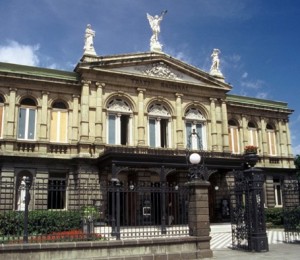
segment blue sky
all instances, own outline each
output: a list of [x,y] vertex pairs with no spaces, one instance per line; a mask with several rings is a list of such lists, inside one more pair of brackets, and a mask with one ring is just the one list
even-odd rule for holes
[[146,16],[146,12],[152,15],[159,14],[164,10],[169,10],[161,24],[160,42],[164,45],[162,50],[170,55],[208,72],[211,64],[211,54],[214,47],[220,49],[221,69],[226,81],[234,87],[230,94],[243,95],[286,102],[295,111],[290,118],[290,124],[293,150],[294,154],[300,154],[300,86],[298,77],[300,68],[300,0],[294,0],[109,0],[0,0],[0,61],[24,64],[72,71],[83,55],[84,33],[87,24],[91,24],[96,33],[94,45],[98,55],[106,55],[149,51],[149,41],[152,33]]

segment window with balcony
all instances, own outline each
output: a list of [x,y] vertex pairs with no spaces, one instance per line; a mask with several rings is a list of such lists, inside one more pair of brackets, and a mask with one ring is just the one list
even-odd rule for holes
[[48,209],[65,209],[66,207],[66,183],[67,185],[66,173],[51,173],[49,174],[48,185]]
[[17,135],[18,139],[25,140],[34,140],[35,138],[36,124],[36,104],[34,100],[30,98],[26,98],[21,101],[20,106],[19,112],[18,129],[18,133]]
[[234,120],[230,120],[228,121],[229,133],[229,146],[231,150],[232,153],[236,154],[240,153],[239,135],[239,128],[237,122]]
[[122,145],[131,145],[132,139],[131,135],[132,129],[132,110],[127,102],[122,99],[116,98],[111,100],[108,104],[107,108],[108,114],[107,133],[107,141],[109,144]]
[[3,131],[4,115],[4,101],[2,97],[0,95],[0,138],[4,137],[3,136]]
[[[196,150],[197,149],[206,149],[206,120],[205,118],[199,110],[195,108],[191,108],[189,109],[188,109],[185,115],[186,137],[186,146],[190,149]],[[194,133],[196,134],[191,134]]]
[[258,147],[258,133],[256,125],[252,122],[249,122],[248,125],[248,145],[252,145]]
[[171,141],[170,124],[171,116],[168,110],[164,105],[157,103],[155,103],[150,106],[148,110],[148,115],[149,117],[148,121],[149,137],[148,135],[149,141],[149,146],[152,147],[157,147],[166,148],[171,147]]
[[276,135],[274,127],[270,124],[267,124],[266,129],[267,137],[268,153],[268,154],[272,156],[276,156],[277,155],[276,142]]
[[67,142],[67,138],[68,118],[68,111],[66,106],[63,102],[59,101],[56,101],[52,106],[51,116],[50,129],[50,141],[52,142],[56,142],[65,143]]

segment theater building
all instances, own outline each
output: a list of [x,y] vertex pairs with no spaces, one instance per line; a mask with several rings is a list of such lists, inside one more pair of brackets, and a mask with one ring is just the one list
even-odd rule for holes
[[[110,182],[116,178],[122,182],[134,185],[150,185],[159,187],[163,181],[173,186],[182,185],[188,180],[186,155],[188,150],[199,150],[204,154],[206,166],[213,171],[209,179],[211,184],[209,193],[210,213],[211,221],[227,221],[229,216],[221,210],[224,204],[229,202],[230,188],[234,185],[232,176],[234,171],[242,168],[244,148],[250,144],[258,147],[259,161],[257,165],[265,174],[265,207],[282,207],[282,182],[295,174],[289,126],[289,116],[293,112],[286,103],[230,94],[233,87],[226,82],[217,65],[217,73],[206,72],[179,60],[161,51],[154,50],[149,52],[106,56],[99,56],[94,52],[86,51],[73,71],[66,71],[4,63],[0,63],[0,175],[2,186],[0,193],[1,209],[21,210],[20,197],[20,188],[23,176],[29,176],[34,183],[44,183],[58,189],[46,189],[42,192],[31,194],[30,209],[72,209],[80,196],[88,203],[93,200],[93,194],[88,191],[84,194],[69,192],[68,185],[79,183],[93,185],[101,193],[100,182]],[[136,198],[123,207],[134,212]],[[49,197],[55,198],[56,202],[50,202]],[[193,132],[200,137],[194,139]],[[105,203],[105,197],[101,203]]]

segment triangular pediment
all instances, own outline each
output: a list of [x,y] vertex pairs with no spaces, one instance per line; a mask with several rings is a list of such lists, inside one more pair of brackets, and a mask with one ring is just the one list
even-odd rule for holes
[[99,57],[94,57],[86,59],[83,57],[82,61],[77,69],[83,68],[109,72],[140,77],[145,77],[154,79],[165,80],[181,83],[197,85],[213,86],[219,88],[230,90],[231,86],[224,82],[224,78],[217,78],[197,68],[165,54],[151,53],[143,53],[139,54],[133,54]]

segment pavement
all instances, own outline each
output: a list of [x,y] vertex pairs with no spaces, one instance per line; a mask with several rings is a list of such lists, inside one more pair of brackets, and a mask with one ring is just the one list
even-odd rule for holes
[[267,233],[269,245],[269,251],[265,252],[252,252],[232,249],[231,239],[231,225],[226,223],[224,224],[211,224],[211,234],[212,238],[211,243],[211,248],[213,251],[213,258],[207,258],[210,259],[220,259],[224,260],[228,259],[232,260],[239,259],[251,260],[260,259],[274,259],[272,260],[281,259],[281,260],[290,259],[288,260],[300,259],[300,243],[286,243],[283,230],[279,229],[273,230],[267,230]]

